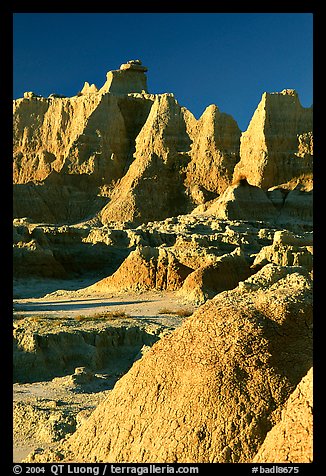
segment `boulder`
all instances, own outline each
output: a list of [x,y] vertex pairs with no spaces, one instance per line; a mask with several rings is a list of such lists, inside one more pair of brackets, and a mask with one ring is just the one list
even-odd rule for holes
[[93,371],[92,371],[86,367],[76,367],[75,370],[74,374],[70,376],[70,383],[74,385],[81,385],[90,383],[91,381],[95,379],[95,375]]

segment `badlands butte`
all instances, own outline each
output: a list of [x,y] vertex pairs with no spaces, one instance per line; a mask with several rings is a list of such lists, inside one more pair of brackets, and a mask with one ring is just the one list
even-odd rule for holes
[[246,132],[241,132],[234,118],[210,104],[198,120],[171,93],[151,94],[147,89],[147,68],[138,60],[132,60],[109,72],[102,88],[87,83],[73,98],[54,94],[44,98],[29,91],[14,102],[14,188],[14,460],[34,462],[128,462],[135,463],[312,462],[312,233],[313,155],[312,108],[303,108],[295,89],[263,93]]

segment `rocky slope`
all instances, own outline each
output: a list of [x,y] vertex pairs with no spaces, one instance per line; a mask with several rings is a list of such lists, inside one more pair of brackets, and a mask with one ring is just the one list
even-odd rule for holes
[[[156,343],[117,383],[111,393],[96,409],[82,427],[60,446],[60,451],[68,461],[156,462],[251,462],[264,440],[267,433],[279,420],[278,412],[311,366],[312,329],[311,324],[311,283],[308,275],[299,268],[285,268],[269,265],[236,289],[221,293],[201,307],[176,330]],[[37,455],[38,460],[51,460],[51,454]]]

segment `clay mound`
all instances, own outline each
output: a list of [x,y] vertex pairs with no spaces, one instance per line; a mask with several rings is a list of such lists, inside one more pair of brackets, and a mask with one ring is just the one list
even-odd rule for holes
[[114,274],[85,289],[94,292],[104,292],[143,291],[151,289],[169,290],[173,291],[179,289],[187,275],[192,271],[192,269],[180,263],[176,258],[172,252],[161,248],[155,248],[148,246],[137,246],[136,250],[131,252]]
[[211,263],[203,265],[188,275],[183,284],[179,292],[182,295],[188,300],[200,304],[211,298],[220,292],[231,289],[237,286],[239,282],[244,280],[249,277],[252,272],[240,248],[238,248],[233,252],[217,258]]
[[[201,307],[176,330],[156,343],[115,386],[108,398],[98,406],[87,422],[59,448],[67,461],[100,462],[251,462],[267,433],[276,422],[274,410],[284,404],[302,377],[312,365],[312,299],[311,282],[309,278],[290,269],[268,265],[255,276],[256,288],[244,287],[222,293]],[[264,287],[258,287],[260,279]]]
[[254,459],[254,462],[289,463],[309,463],[313,461],[313,414],[312,410],[313,404],[313,374],[312,367],[304,378],[303,378],[289,398],[282,413],[281,421],[274,426],[267,435],[263,443]]
[[227,188],[223,194],[218,198],[207,208],[205,213],[213,215],[220,219],[235,220],[247,220],[270,221],[274,221],[277,215],[276,210],[264,191],[258,187],[250,185],[246,179],[242,179]]

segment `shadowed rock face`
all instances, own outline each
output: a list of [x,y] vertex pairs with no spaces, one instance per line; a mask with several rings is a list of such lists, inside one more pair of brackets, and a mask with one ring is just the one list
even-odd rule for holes
[[26,183],[37,180],[44,180],[52,171],[75,175],[87,174],[92,176],[94,182],[100,184],[121,178],[129,159],[130,148],[135,138],[145,121],[152,102],[149,98],[119,97],[114,95],[97,93],[66,98],[47,98],[17,99],[14,104],[14,183]]
[[189,155],[191,142],[186,130],[186,124],[182,110],[172,95],[165,94],[157,96],[146,122],[136,139],[136,149],[133,162],[124,177],[114,190],[110,203],[101,211],[101,219],[103,223],[127,221],[137,224],[156,219],[161,219],[181,213],[185,213],[189,207],[186,194],[186,189],[183,184],[184,174],[184,169],[190,159]]
[[252,272],[240,248],[236,248],[234,252],[217,258],[208,264],[203,262],[201,266],[187,276],[180,290],[180,295],[183,295],[186,300],[194,301],[197,303],[202,303],[209,298],[211,298],[220,292],[235,288],[239,282],[249,277]]
[[[119,327],[113,327],[106,323],[101,328],[97,328],[96,322],[82,329],[75,325],[62,326],[58,329],[56,325],[44,330],[28,320],[21,326],[16,326],[14,332],[14,342],[13,357],[15,370],[13,376],[14,382],[27,382],[48,381],[56,377],[70,374],[77,365],[87,366],[94,371],[101,369],[106,369],[108,373],[122,374],[128,370],[144,345],[152,345],[159,338],[134,325],[126,325]],[[79,376],[80,381],[83,376]]]
[[192,270],[192,269],[180,263],[176,258],[173,253],[162,248],[154,248],[147,246],[144,247],[140,246],[130,254],[114,274],[89,287],[88,291],[101,292],[105,291],[108,292],[114,291],[118,292],[125,291],[141,291],[153,289],[166,290],[176,290],[180,288],[184,280]]
[[87,422],[60,448],[68,461],[155,462],[249,462],[253,459],[268,432],[277,421],[274,411],[284,404],[296,386],[311,366],[311,284],[309,278],[290,269],[268,265],[241,287],[220,294],[205,304],[177,330],[154,345],[116,385],[106,400],[98,406]]
[[309,463],[313,461],[313,372],[311,368],[307,374],[300,382],[287,401],[281,416],[281,420],[270,430],[258,452],[254,459],[254,462],[303,463]]

